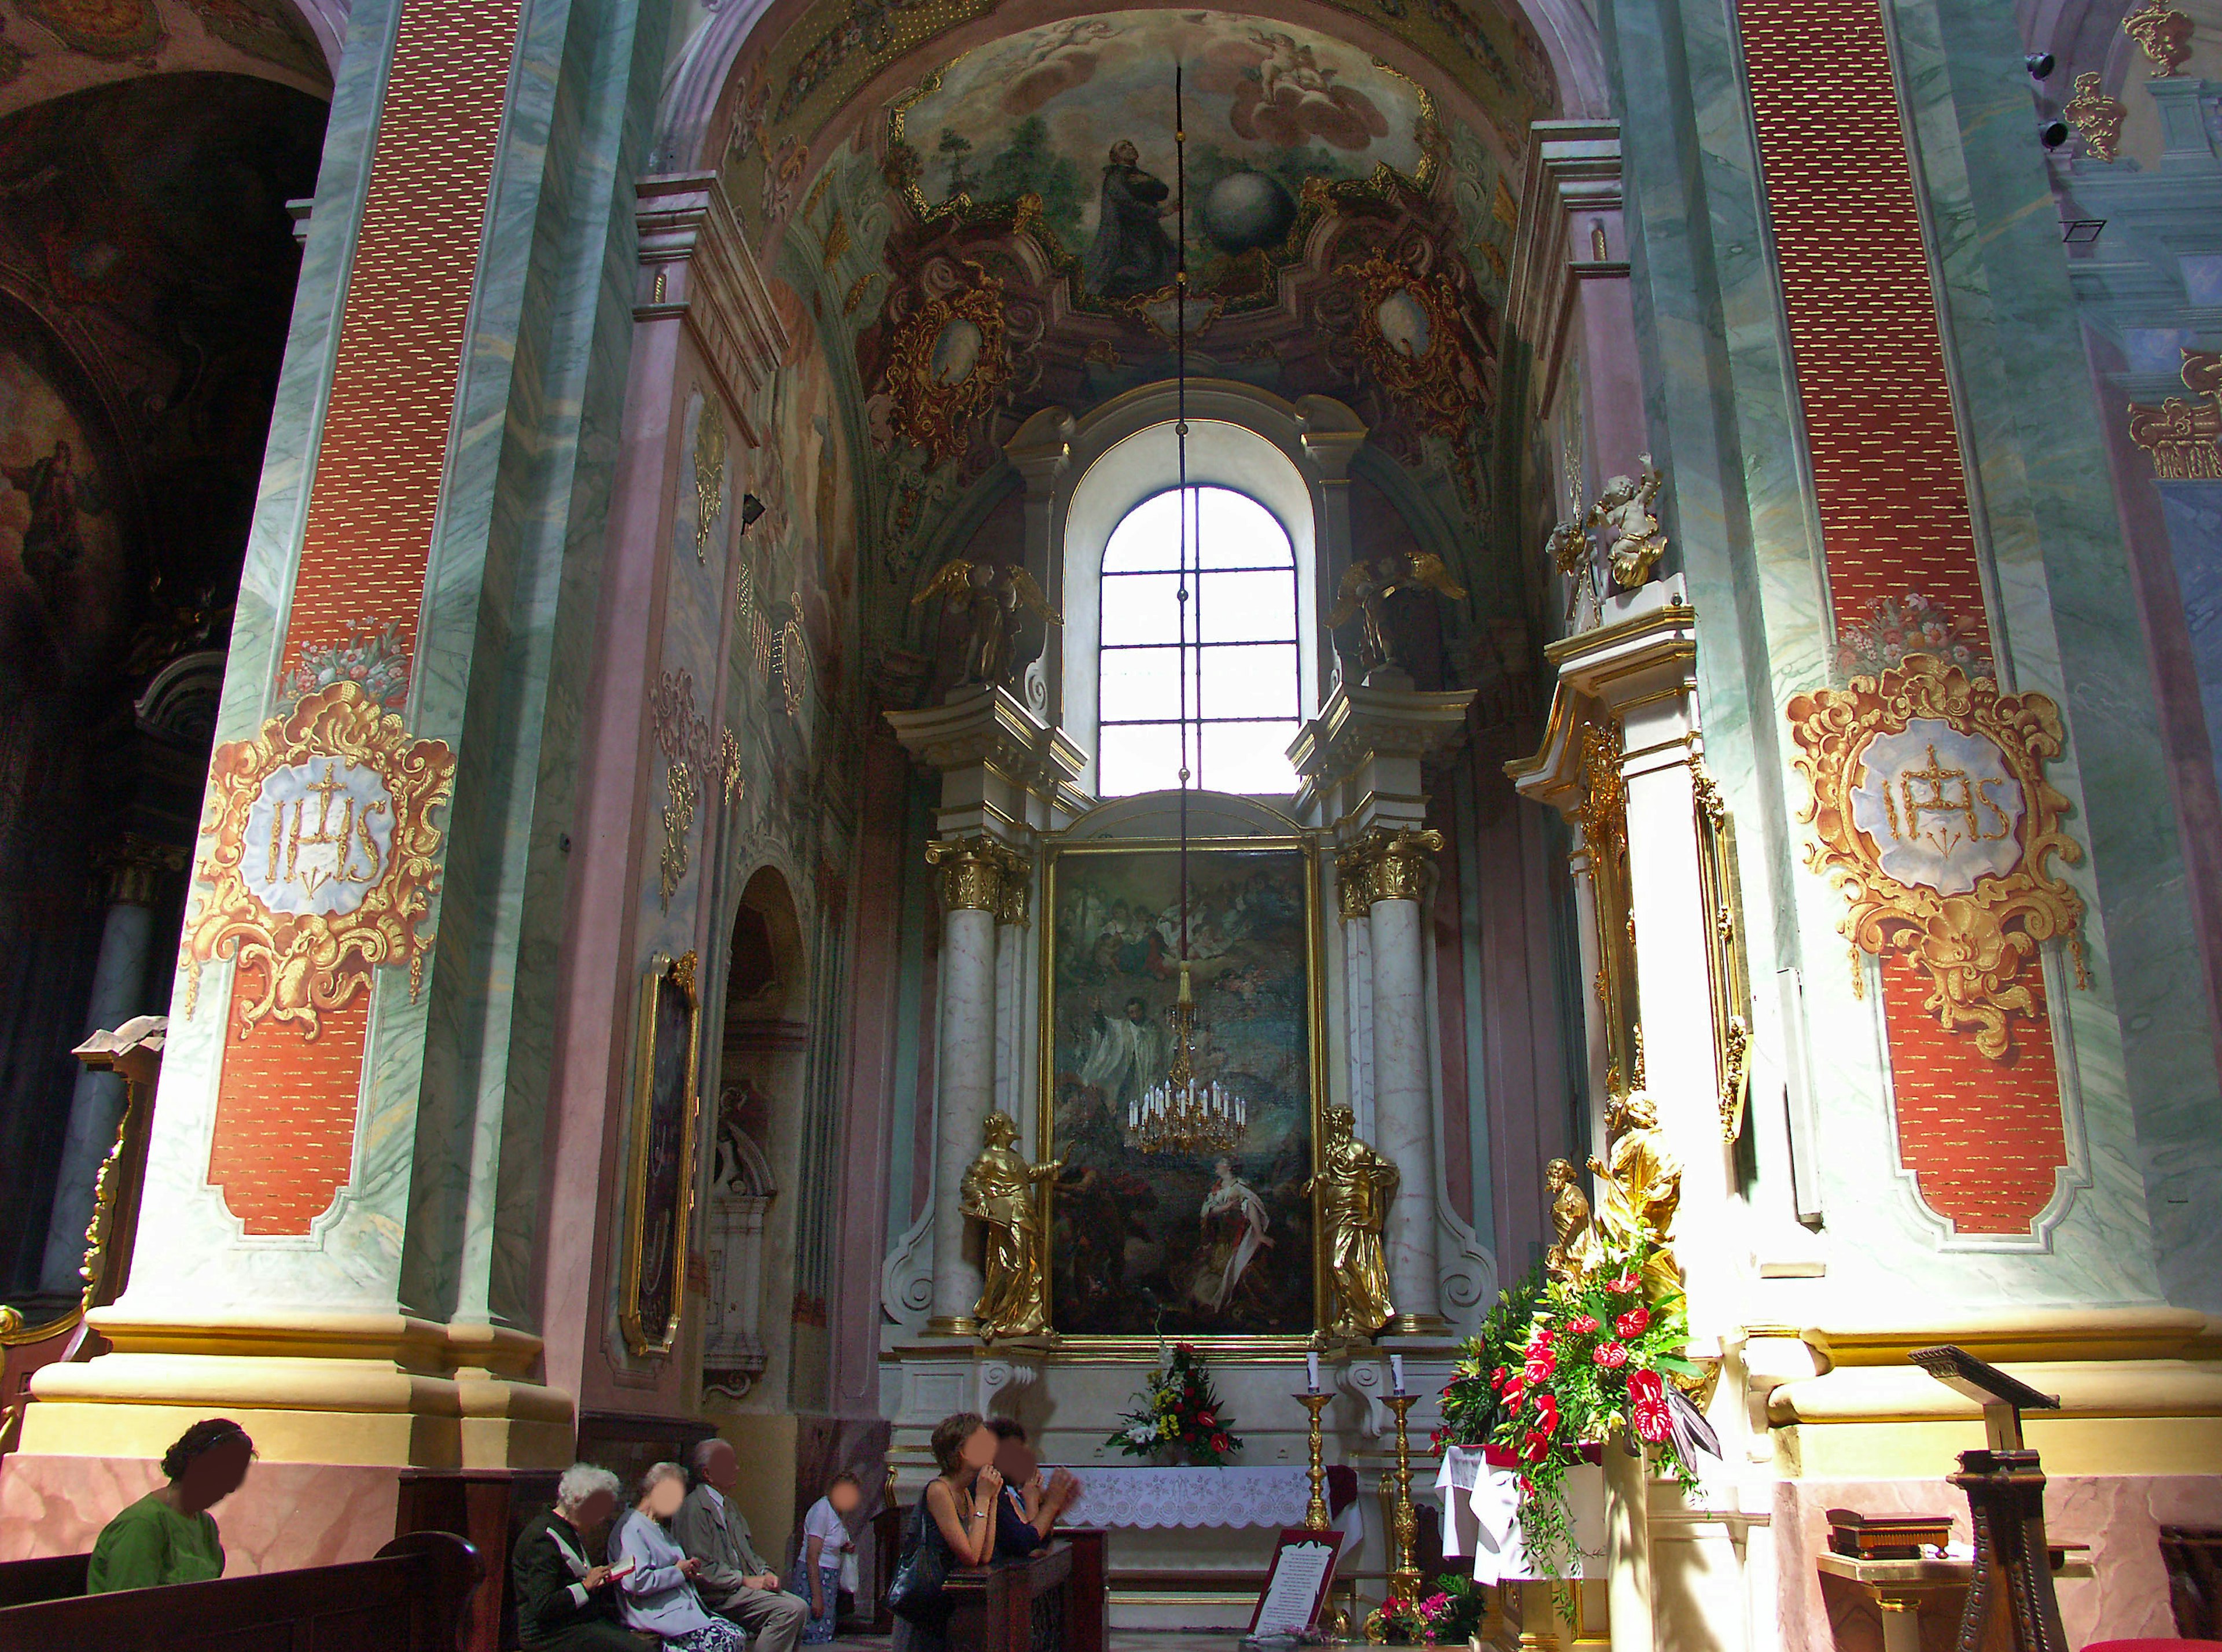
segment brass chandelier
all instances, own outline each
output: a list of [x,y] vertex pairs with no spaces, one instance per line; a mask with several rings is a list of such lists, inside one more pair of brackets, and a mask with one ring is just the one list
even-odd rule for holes
[[1191,982],[1188,859],[1188,798],[1190,780],[1188,655],[1191,512],[1200,540],[1200,512],[1188,482],[1185,352],[1189,293],[1186,266],[1184,144],[1182,71],[1177,64],[1175,87],[1176,195],[1177,412],[1178,556],[1179,829],[1180,941],[1173,1048],[1165,1077],[1128,1104],[1128,1138],[1141,1153],[1222,1153],[1232,1150],[1246,1129],[1246,1102],[1217,1078],[1198,1078],[1195,1070],[1196,1005]]

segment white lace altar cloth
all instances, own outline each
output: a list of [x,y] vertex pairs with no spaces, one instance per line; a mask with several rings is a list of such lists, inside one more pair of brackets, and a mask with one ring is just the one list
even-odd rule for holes
[[1080,1486],[1080,1497],[1063,1521],[1071,1526],[1120,1528],[1287,1527],[1302,1525],[1311,1493],[1308,1471],[1295,1467],[1080,1467],[1070,1470]]

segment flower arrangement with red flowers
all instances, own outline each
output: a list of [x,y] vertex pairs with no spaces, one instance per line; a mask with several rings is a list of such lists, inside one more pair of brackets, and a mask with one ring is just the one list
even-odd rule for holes
[[1241,1448],[1242,1440],[1233,1433],[1202,1354],[1190,1343],[1176,1344],[1164,1365],[1152,1372],[1138,1408],[1122,1415],[1120,1428],[1106,1441],[1129,1456],[1175,1458],[1197,1467],[1220,1467]]
[[1699,1374],[1683,1353],[1689,1334],[1682,1297],[1648,1298],[1642,1272],[1648,1248],[1630,1254],[1609,1253],[1583,1276],[1550,1279],[1502,1324],[1493,1314],[1483,1334],[1463,1345],[1456,1375],[1444,1397],[1447,1443],[1485,1448],[1501,1466],[1517,1467],[1521,1474],[1521,1528],[1529,1553],[1548,1567],[1563,1567],[1575,1557],[1564,1489],[1566,1470],[1610,1441],[1630,1436],[1649,1449],[1654,1463],[1690,1490],[1697,1485],[1690,1449],[1711,1437],[1695,1409],[1673,1385],[1673,1379]]

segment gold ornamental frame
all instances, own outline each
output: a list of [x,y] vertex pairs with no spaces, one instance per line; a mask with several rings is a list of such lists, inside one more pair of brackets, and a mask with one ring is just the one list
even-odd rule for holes
[[[697,983],[698,955],[692,950],[675,958],[658,952],[644,975],[639,1014],[638,1050],[631,1101],[631,1157],[620,1303],[620,1326],[627,1345],[637,1357],[667,1356],[675,1347],[682,1322],[687,1261],[694,1203],[700,1107],[699,1076],[701,1010]],[[661,1329],[646,1324],[643,1312],[644,1252],[649,1221],[649,1153],[657,1056],[657,1014],[661,995],[667,981],[682,996],[687,1008],[687,1044],[683,1069],[677,1178],[673,1214],[668,1312]]]
[[[2053,870],[2052,861],[2078,864],[2084,851],[2060,825],[2070,801],[2048,781],[2045,765],[2064,750],[2065,731],[2056,702],[2038,692],[2001,694],[1994,680],[1970,677],[1959,667],[1917,653],[1874,676],[1855,675],[1841,689],[1819,689],[1792,697],[1786,708],[1795,747],[1792,760],[1810,783],[1811,797],[1799,819],[1814,828],[1806,864],[1841,890],[1851,906],[1839,928],[1855,948],[1878,958],[1891,951],[1905,954],[1927,976],[1930,989],[1924,1005],[1949,1032],[1971,1026],[1982,1054],[2003,1061],[2013,1048],[2008,1017],[2035,1013],[2028,981],[2042,942],[2057,938],[2066,942],[2079,988],[2089,985],[2081,942],[2081,900]],[[1902,882],[1883,868],[1880,849],[1853,820],[1852,795],[1864,769],[1864,755],[1877,736],[1902,732],[1916,719],[1932,720],[1992,744],[2022,794],[2016,859],[2009,871],[1977,876],[1968,892],[1950,894]]]
[[[439,885],[443,829],[431,816],[450,796],[456,757],[443,740],[412,740],[404,722],[351,681],[342,681],[301,697],[286,714],[267,719],[254,738],[219,744],[213,753],[202,834],[214,840],[193,876],[207,887],[183,927],[179,949],[185,1018],[196,1015],[201,969],[216,959],[233,959],[242,982],[259,972],[262,988],[244,993],[240,1018],[242,1035],[266,1022],[297,1024],[311,1040],[321,1030],[321,1016],[353,1002],[377,965],[406,965],[414,1002],[433,937],[425,923]],[[273,911],[256,889],[257,883],[313,901],[323,889],[363,884],[361,895],[346,909]],[[274,778],[299,769],[314,777],[295,788],[319,797],[312,811],[305,795],[273,802],[266,842],[248,842],[250,822]],[[388,839],[381,848],[373,825],[382,815]],[[286,801],[295,809],[289,834],[286,824]],[[334,832],[334,802],[345,800]]]
[[[968,427],[995,401],[1013,374],[1005,342],[1002,281],[976,261],[960,260],[970,284],[925,299],[919,309],[896,323],[884,373],[891,401],[889,427],[897,437],[925,450],[932,467],[961,456],[969,443]],[[960,321],[974,329],[978,337],[977,355],[963,376],[951,382],[936,372],[933,359],[936,345],[947,328]]]
[[1698,842],[1700,895],[1706,921],[1706,951],[1711,1016],[1719,1083],[1718,1108],[1723,1141],[1733,1145],[1742,1135],[1748,1093],[1751,1041],[1749,971],[1733,820],[1703,759],[1693,755],[1691,763]]
[[[1318,843],[1306,834],[1189,838],[1190,854],[1248,851],[1296,851],[1302,857],[1305,910],[1310,1173],[1319,1172],[1322,1114],[1327,1107],[1324,940]],[[1177,839],[1132,838],[1069,843],[1046,838],[1044,851],[1038,1043],[1037,1157],[1055,1158],[1055,964],[1058,940],[1057,874],[1064,858],[1178,852]],[[1302,1333],[1187,1335],[1177,1339],[1208,1354],[1256,1361],[1296,1360],[1312,1348],[1329,1315],[1328,1281],[1315,1193],[1312,1197],[1312,1330]],[[1146,1364],[1157,1359],[1160,1339],[1125,1334],[1069,1334],[1056,1330],[1055,1269],[1051,1266],[1044,1282],[1048,1319],[1055,1345],[1072,1357]],[[1053,1233],[1053,1193],[1045,1184],[1038,1194],[1045,1241]]]
[[1607,1065],[1604,1083],[1608,1092],[1618,1088],[1636,1071],[1640,1058],[1637,1040],[1641,1017],[1635,956],[1635,940],[1629,857],[1626,785],[1622,771],[1623,738],[1618,720],[1601,710],[1584,720],[1573,735],[1579,745],[1579,798],[1571,813],[1588,856],[1597,962],[1591,984],[1603,1021]]

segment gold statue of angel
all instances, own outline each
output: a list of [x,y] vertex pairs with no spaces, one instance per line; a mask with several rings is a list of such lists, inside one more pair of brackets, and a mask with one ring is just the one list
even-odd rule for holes
[[1417,550],[1385,556],[1371,562],[1354,558],[1342,576],[1336,602],[1327,620],[1330,631],[1339,629],[1354,618],[1362,617],[1359,652],[1361,673],[1397,663],[1384,626],[1386,600],[1400,593],[1423,586],[1453,600],[1463,600],[1468,593],[1454,580],[1441,556]]
[[1038,583],[1022,566],[1002,566],[957,557],[944,564],[912,601],[913,607],[936,597],[964,603],[970,624],[959,681],[1007,687],[1012,670],[1012,653],[1022,607],[1051,625],[1061,625],[1061,615],[1049,605]]
[[1640,475],[1633,479],[1615,474],[1587,514],[1586,527],[1602,530],[1606,556],[1616,582],[1623,590],[1633,590],[1644,584],[1667,547],[1667,537],[1650,508],[1663,486],[1663,473],[1654,467],[1651,454],[1639,454]]

